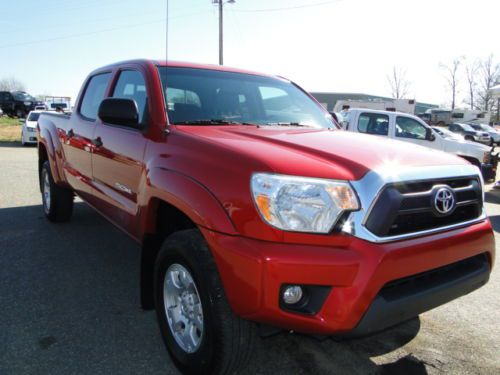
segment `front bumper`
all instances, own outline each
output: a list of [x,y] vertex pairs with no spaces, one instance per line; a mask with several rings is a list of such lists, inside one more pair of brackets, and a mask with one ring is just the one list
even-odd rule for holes
[[488,259],[484,253],[476,256],[433,270],[386,284],[378,294],[363,317],[354,330],[343,336],[354,337],[366,335],[388,328],[396,324],[410,319],[424,312],[467,294],[486,284],[489,279],[490,267]]
[[486,144],[484,145],[489,145],[491,142],[491,138],[489,137],[474,137],[474,140],[479,143]]
[[[223,234],[201,229],[214,256],[230,305],[235,313],[246,319],[300,332],[319,334],[344,334],[353,332],[357,335],[378,331],[417,315],[422,312],[465,294],[486,282],[494,259],[494,239],[489,219],[467,227],[409,240],[378,244],[341,234],[317,237],[316,245],[268,242]],[[442,267],[483,253],[488,265],[481,277],[455,288],[456,283],[437,285],[438,291],[422,290],[416,295],[405,294],[398,305],[385,304],[386,308],[380,309],[380,292],[388,283]],[[331,290],[317,313],[312,315],[290,312],[280,308],[280,288],[285,284],[328,286]],[[404,305],[405,300],[420,308],[401,311],[400,307]],[[394,317],[383,321],[377,319],[381,311]]]
[[481,171],[483,178],[486,182],[496,180],[497,162],[493,163],[483,164],[481,166]]

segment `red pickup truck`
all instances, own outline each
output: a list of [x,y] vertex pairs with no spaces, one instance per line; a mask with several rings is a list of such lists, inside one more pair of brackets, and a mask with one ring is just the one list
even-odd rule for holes
[[161,333],[171,357],[181,371],[191,374],[230,374],[243,366],[249,358],[254,338],[262,327],[273,327],[311,334],[354,336],[368,334],[390,327],[474,290],[487,282],[494,260],[494,236],[483,206],[482,180],[478,169],[457,157],[404,143],[338,130],[329,113],[296,84],[282,78],[222,67],[140,60],[109,65],[91,73],[84,83],[72,115],[43,113],[39,119],[39,172],[44,212],[51,222],[70,220],[75,193],[142,246],[141,299],[144,309],[156,308]]

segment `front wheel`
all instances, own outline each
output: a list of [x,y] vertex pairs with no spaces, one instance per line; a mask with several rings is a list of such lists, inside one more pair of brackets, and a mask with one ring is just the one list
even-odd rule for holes
[[465,138],[464,136],[465,140],[472,141],[474,141],[474,138],[471,136],[465,136]]
[[49,221],[56,222],[61,222],[68,221],[71,217],[73,209],[73,202],[74,198],[73,193],[71,190],[63,188],[55,184],[52,176],[49,162],[45,161],[42,167],[40,175],[42,199],[44,212]]
[[155,265],[155,301],[158,320],[164,343],[177,368],[184,374],[231,374],[244,367],[250,358],[255,336],[255,325],[234,315],[228,303],[216,266],[204,239],[199,230],[191,229],[175,233],[168,237],[161,249]]

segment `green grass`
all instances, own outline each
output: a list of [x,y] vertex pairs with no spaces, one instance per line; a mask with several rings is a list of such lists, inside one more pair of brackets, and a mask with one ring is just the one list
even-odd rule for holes
[[21,125],[18,118],[11,118],[7,116],[3,116],[1,117],[0,118],[0,126],[19,126]]
[[17,118],[10,118],[6,116],[2,116],[0,119],[0,142],[20,142],[21,138],[21,124]]

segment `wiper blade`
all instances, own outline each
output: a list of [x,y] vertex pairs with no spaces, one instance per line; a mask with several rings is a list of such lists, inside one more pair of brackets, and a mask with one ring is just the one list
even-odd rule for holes
[[201,120],[181,121],[180,121],[172,123],[174,125],[247,125],[247,123],[243,123],[224,119],[205,119]]
[[288,126],[305,127],[311,127],[312,125],[296,122],[270,122],[263,125],[270,126]]

